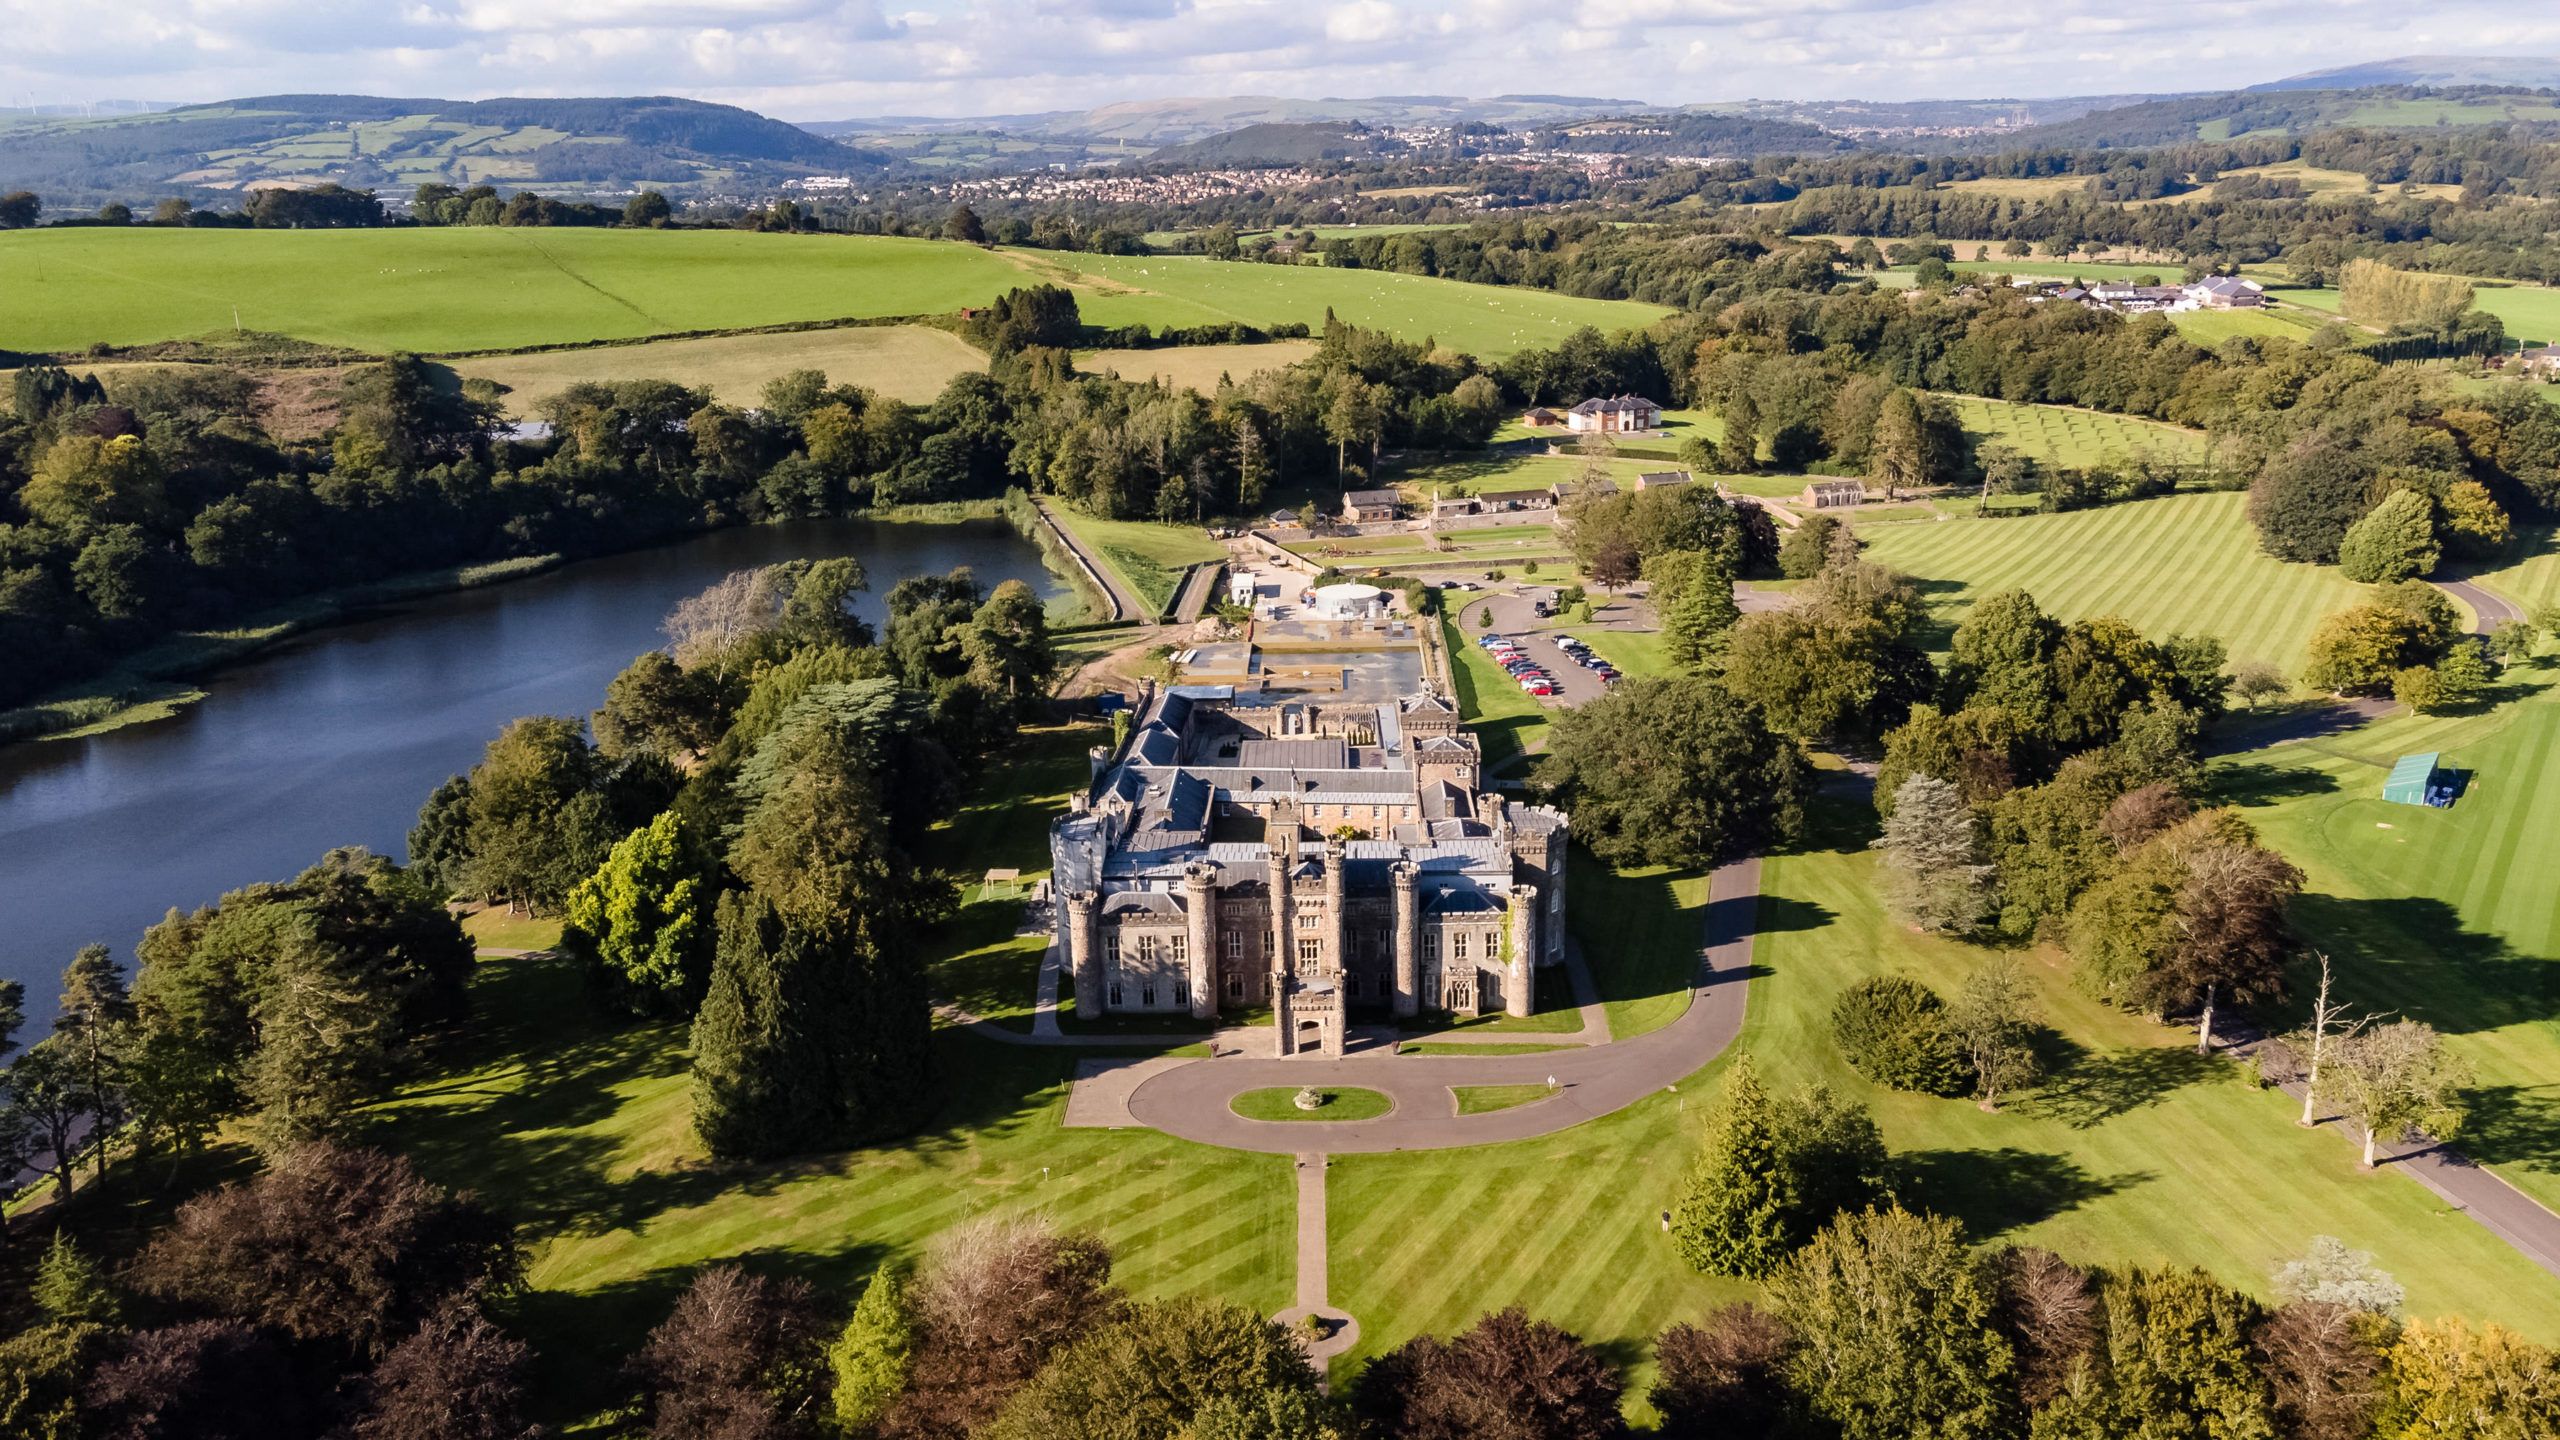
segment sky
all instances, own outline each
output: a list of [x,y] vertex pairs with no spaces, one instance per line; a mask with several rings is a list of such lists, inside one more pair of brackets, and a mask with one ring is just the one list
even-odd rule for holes
[[2226,89],[2326,67],[2413,54],[2560,55],[2560,7],[2531,0],[2142,0],[2046,0],[2029,8],[1979,0],[1348,0],[337,0],[0,0],[0,104],[210,100],[263,93],[336,92],[444,97],[670,94],[741,105],[794,122],[883,115],[996,115],[1172,97],[1572,94],[1670,104],[1739,99],[1891,99],[2025,97]]

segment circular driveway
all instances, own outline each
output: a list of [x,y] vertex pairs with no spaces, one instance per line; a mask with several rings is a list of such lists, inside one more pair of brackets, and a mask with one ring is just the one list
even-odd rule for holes
[[[1204,1144],[1269,1153],[1347,1153],[1459,1147],[1535,1137],[1606,1115],[1686,1078],[1718,1057],[1738,1037],[1744,1017],[1759,885],[1759,861],[1754,857],[1720,867],[1712,876],[1705,948],[1691,1004],[1677,1020],[1649,1034],[1609,1044],[1516,1056],[1399,1056],[1387,1051],[1335,1060],[1226,1058],[1182,1064],[1146,1080],[1129,1096],[1128,1110],[1137,1123]],[[1396,1107],[1388,1115],[1361,1121],[1260,1122],[1243,1119],[1228,1107],[1235,1096],[1250,1090],[1303,1085],[1369,1088],[1388,1095]],[[1558,1093],[1534,1103],[1467,1117],[1450,1115],[1446,1091],[1455,1086],[1543,1084],[1553,1077]]]

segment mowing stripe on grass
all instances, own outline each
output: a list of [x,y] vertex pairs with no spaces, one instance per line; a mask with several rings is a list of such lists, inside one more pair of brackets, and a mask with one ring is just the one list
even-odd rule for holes
[[2362,592],[2330,567],[2284,564],[2264,555],[2245,516],[2245,496],[2235,493],[2185,493],[2087,511],[2004,519],[1961,518],[1932,524],[1878,527],[1870,535],[1871,557],[1936,585],[1928,597],[1934,619],[1952,628],[1976,599],[2001,589],[2025,588],[2048,613],[2070,620],[2117,614],[2154,639],[2177,633],[2216,635],[2236,660],[2265,659],[2294,674],[2301,668],[2310,632],[2320,617],[2355,602]]

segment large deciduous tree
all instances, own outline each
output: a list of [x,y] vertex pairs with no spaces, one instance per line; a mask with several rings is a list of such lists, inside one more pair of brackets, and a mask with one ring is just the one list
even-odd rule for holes
[[1569,1332],[1512,1307],[1482,1317],[1474,1326],[1445,1342],[1424,1334],[1370,1363],[1354,1386],[1354,1407],[1391,1440],[1469,1440],[1498,1436],[1506,1440],[1617,1440],[1628,1433],[1619,1411],[1623,1383],[1615,1367]]
[[2426,495],[2405,489],[2392,492],[2347,530],[2339,545],[2339,572],[2348,580],[2370,585],[2433,574],[2441,554],[2435,535],[2435,505]]
[[1784,1365],[1792,1340],[1784,1324],[1746,1301],[1721,1306],[1707,1314],[1700,1325],[1673,1324],[1656,1341],[1657,1379],[1647,1398],[1663,1421],[1662,1434],[1672,1440],[1771,1440],[1788,1431],[1798,1405],[1785,1383]]
[[523,1260],[508,1226],[467,1192],[451,1192],[420,1179],[405,1157],[314,1143],[285,1151],[258,1177],[188,1201],[135,1263],[130,1278],[143,1293],[175,1305],[237,1318],[350,1357],[379,1356],[451,1299],[505,1291],[521,1280]]
[[815,1432],[814,1419],[826,1408],[831,1372],[824,1359],[825,1332],[815,1292],[805,1280],[761,1278],[733,1265],[704,1270],[625,1367],[643,1391],[654,1440],[780,1440]]
[[994,1421],[975,1433],[989,1440],[1157,1440],[1182,1435],[1221,1402],[1267,1407],[1275,1393],[1314,1399],[1317,1378],[1297,1340],[1265,1316],[1241,1306],[1203,1296],[1133,1302],[1117,1319],[1052,1359],[1029,1384],[1014,1394]]
[[617,1004],[641,1014],[683,1014],[694,1008],[706,984],[715,939],[712,885],[692,849],[678,813],[669,810],[615,844],[602,867],[569,894],[562,946],[584,962],[606,992]]
[[1756,708],[1713,679],[1691,676],[1634,678],[1559,720],[1537,778],[1576,814],[1576,833],[1594,854],[1618,864],[1710,865],[1791,838],[1800,830],[1810,769],[1793,743],[1770,732]]
[[2420,1129],[2440,1140],[2456,1134],[2466,1116],[2461,1094],[2473,1078],[2468,1064],[2448,1050],[2433,1027],[2421,1021],[2403,1020],[2372,1027],[2337,1040],[2324,1087],[2343,1115],[2361,1134],[2363,1166],[2374,1168],[2380,1142]]
[[1042,1218],[969,1221],[938,1238],[912,1293],[916,1335],[907,1389],[880,1424],[891,1440],[957,1440],[983,1427],[1057,1354],[1111,1322],[1124,1302],[1110,1285],[1111,1257],[1108,1247],[1089,1233],[1061,1233]]

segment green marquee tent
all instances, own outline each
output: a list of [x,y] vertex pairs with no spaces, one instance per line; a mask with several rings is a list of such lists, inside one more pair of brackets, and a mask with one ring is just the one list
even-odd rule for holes
[[2386,802],[2422,805],[2430,804],[2429,787],[2437,767],[2438,751],[2404,756],[2398,759],[2386,779],[2382,797]]

